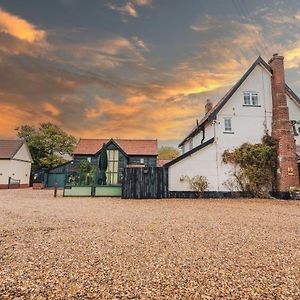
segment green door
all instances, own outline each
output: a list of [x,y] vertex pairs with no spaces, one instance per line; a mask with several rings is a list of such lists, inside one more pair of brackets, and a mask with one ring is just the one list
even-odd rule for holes
[[49,175],[48,173],[47,186],[48,187],[55,187],[55,184],[58,187],[64,187],[65,178],[65,174],[57,173],[50,173]]

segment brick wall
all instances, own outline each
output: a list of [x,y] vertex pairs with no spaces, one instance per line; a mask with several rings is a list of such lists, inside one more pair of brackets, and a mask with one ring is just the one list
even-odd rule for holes
[[272,80],[272,93],[273,109],[272,132],[272,136],[278,140],[279,169],[277,171],[277,191],[284,192],[288,191],[290,187],[297,186],[299,185],[299,178],[296,153],[296,148],[292,126],[289,120],[289,115],[285,90],[284,60],[283,56],[280,56],[275,53],[269,63],[273,71]]

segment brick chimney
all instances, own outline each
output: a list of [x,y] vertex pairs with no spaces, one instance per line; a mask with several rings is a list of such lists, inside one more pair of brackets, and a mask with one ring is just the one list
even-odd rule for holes
[[289,119],[289,114],[285,90],[284,60],[284,56],[279,56],[276,52],[269,62],[273,72],[271,80],[272,86],[272,99],[273,107],[272,116],[273,114],[272,123],[272,135],[278,142],[279,169],[277,171],[277,190],[280,192],[288,192],[290,187],[297,186],[299,185],[299,178],[296,153],[296,148],[292,126]]
[[207,99],[207,101],[205,105],[205,116],[207,114],[212,110],[213,106],[212,101],[209,99]]

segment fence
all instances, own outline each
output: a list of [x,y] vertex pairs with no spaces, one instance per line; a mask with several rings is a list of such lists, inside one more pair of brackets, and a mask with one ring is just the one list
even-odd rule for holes
[[84,174],[84,173],[73,172],[70,174],[66,174],[65,178],[64,191],[63,195],[70,197],[111,197],[121,197],[121,185],[113,185],[108,183],[108,185],[97,185],[97,174],[94,172]]
[[124,173],[122,187],[122,198],[127,199],[152,199],[167,198],[168,194],[168,176],[166,168],[154,167],[147,167],[145,168],[125,168]]
[[20,188],[21,184],[21,181],[19,180],[14,179],[11,177],[9,177],[8,184],[8,189],[11,189]]

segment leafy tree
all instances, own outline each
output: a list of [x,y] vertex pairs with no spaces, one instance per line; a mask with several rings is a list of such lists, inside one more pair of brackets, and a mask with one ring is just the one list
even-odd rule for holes
[[18,137],[26,140],[32,156],[34,162],[33,167],[33,172],[42,168],[51,168],[56,166],[66,161],[62,157],[62,155],[67,154],[72,154],[76,143],[76,138],[68,134],[56,125],[51,123],[41,123],[38,128],[28,125],[23,125],[17,128],[16,129]]
[[255,197],[265,197],[269,196],[269,191],[273,189],[274,190],[276,186],[276,172],[278,165],[277,142],[273,138],[268,135],[266,135],[260,144],[253,144],[246,143],[235,149],[233,151],[225,150],[223,154],[223,162],[227,164],[229,163],[234,166],[233,173],[233,179],[226,180],[225,185],[232,190],[237,189],[246,192]]
[[167,146],[163,146],[159,148],[158,153],[158,159],[173,159],[179,156],[180,156],[180,151],[177,149],[173,147]]

